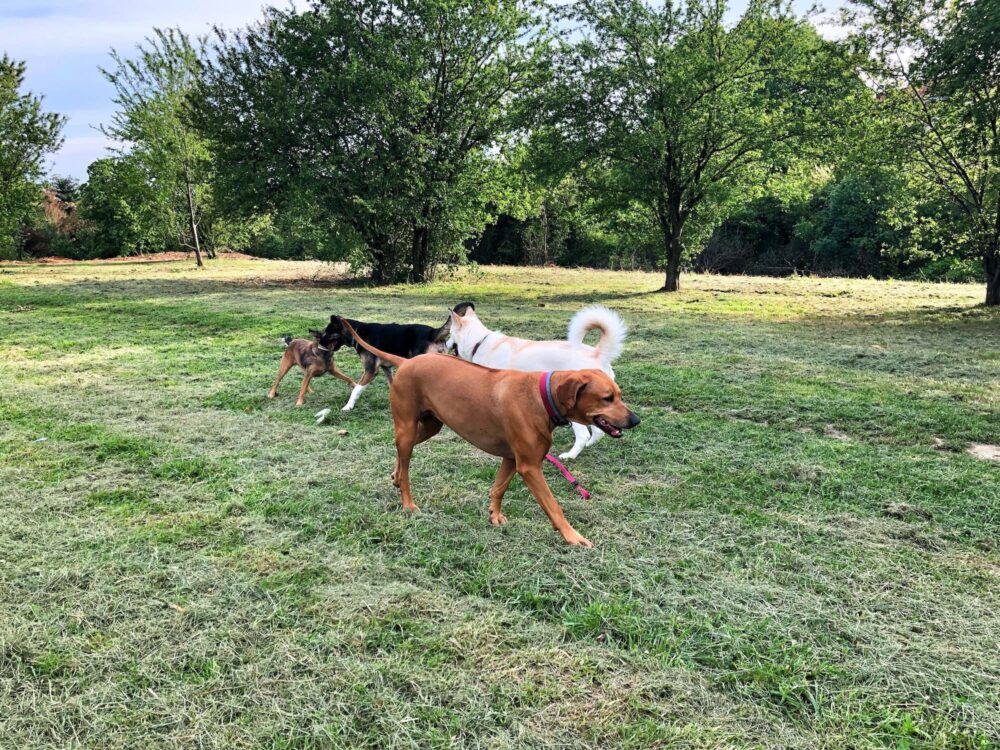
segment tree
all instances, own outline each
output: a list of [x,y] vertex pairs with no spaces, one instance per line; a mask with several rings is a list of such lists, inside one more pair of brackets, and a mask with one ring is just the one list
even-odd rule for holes
[[1000,305],[1000,6],[994,2],[927,0],[855,0],[847,19],[857,30],[853,38],[861,63],[878,93],[879,109],[895,121],[890,144],[898,149],[928,191],[939,196],[951,209],[949,218],[955,253],[982,259],[986,279],[986,306]]
[[161,223],[170,227],[177,240],[193,250],[198,266],[203,266],[198,226],[208,194],[212,168],[212,154],[207,141],[193,126],[191,117],[192,97],[202,69],[200,42],[193,42],[179,29],[154,29],[154,36],[138,47],[136,59],[126,59],[112,49],[113,70],[102,69],[102,73],[115,88],[118,110],[102,132],[122,143],[118,154],[128,154],[148,176]]
[[577,153],[579,160],[609,172],[609,190],[619,195],[623,204],[640,203],[654,216],[662,241],[666,271],[663,291],[677,291],[681,263],[693,233],[704,237],[722,217],[722,208],[738,196],[740,186],[764,180],[762,169],[786,158],[820,129],[828,102],[842,100],[856,80],[838,58],[836,47],[820,39],[812,27],[787,15],[781,3],[754,0],[731,28],[724,23],[728,8],[724,0],[677,0],[654,5],[638,0],[581,0],[567,11],[570,19],[581,24],[579,41],[567,41],[551,103],[552,121],[549,137]]
[[69,176],[53,176],[49,183],[49,187],[60,201],[67,203],[76,203],[79,199],[81,186],[79,180]]
[[61,134],[65,118],[57,114],[43,112],[41,99],[28,92],[20,93],[26,69],[24,63],[15,61],[5,55],[0,60],[0,252],[20,247],[19,232],[39,203],[40,193],[37,182],[42,174],[44,156],[58,149],[62,142]]
[[537,37],[532,0],[409,0],[314,0],[304,13],[268,9],[264,21],[237,34],[218,33],[215,62],[208,71],[202,126],[218,145],[220,181],[235,210],[250,214],[282,212],[286,206],[305,203],[338,228],[346,243],[359,247],[375,281],[428,279],[438,261],[464,253],[462,242],[484,226],[490,197],[489,160],[516,124],[516,97],[530,88],[545,47]]
[[125,254],[152,252],[163,249],[165,239],[172,228],[163,224],[164,209],[157,203],[159,197],[139,159],[129,155],[94,160],[88,167],[88,179],[81,191],[81,217],[90,227],[80,242],[88,246],[81,249],[85,255],[92,257],[114,257]]

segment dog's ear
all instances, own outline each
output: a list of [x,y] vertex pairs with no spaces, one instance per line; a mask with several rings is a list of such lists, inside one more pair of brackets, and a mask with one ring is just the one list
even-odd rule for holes
[[317,330],[313,329],[309,329],[309,334],[315,338],[320,340],[324,334],[324,332]]
[[572,371],[563,377],[556,387],[555,394],[558,406],[564,415],[574,407],[580,396],[589,384],[589,378],[583,373],[579,371]]
[[330,316],[330,323],[339,326],[341,326],[341,320],[340,316],[334,314]]
[[474,303],[468,301],[460,303],[453,308],[453,312],[459,316],[464,316],[466,312],[470,309],[474,311],[475,307]]
[[462,324],[462,320],[461,315],[453,311],[450,311],[449,316],[449,320],[447,324],[449,328],[449,332],[452,327],[460,328]]
[[451,317],[449,315],[449,319],[439,328],[435,332],[433,341],[436,343],[444,342],[449,336],[452,323]]

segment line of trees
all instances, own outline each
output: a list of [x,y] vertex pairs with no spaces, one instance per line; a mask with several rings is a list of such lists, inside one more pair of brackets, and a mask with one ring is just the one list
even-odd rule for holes
[[[158,30],[129,57],[113,52],[105,76],[115,86],[117,113],[103,129],[121,148],[93,164],[73,206],[75,220],[38,234],[68,254],[90,256],[189,248],[198,260],[226,246],[271,256],[346,260],[377,282],[425,281],[442,265],[474,260],[661,268],[664,291],[677,290],[684,267],[728,273],[808,272],[987,280],[987,304],[1000,306],[1000,4],[963,0],[852,0],[842,20],[852,33],[838,43],[823,38],[808,18],[796,17],[783,0],[750,0],[737,17],[723,0],[577,0],[568,4],[522,0],[314,0],[303,10],[266,8],[261,21],[236,31],[217,29],[208,39],[190,39],[178,30]],[[19,93],[24,68],[4,57],[0,78],[0,179],[19,185],[0,195],[0,252],[11,253],[29,222],[25,186],[38,185],[40,159],[58,145],[61,118],[42,113],[37,98]]]

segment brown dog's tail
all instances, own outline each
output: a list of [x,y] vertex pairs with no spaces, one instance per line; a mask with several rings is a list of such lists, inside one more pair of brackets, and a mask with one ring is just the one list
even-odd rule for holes
[[380,359],[397,367],[406,361],[405,358],[384,352],[371,346],[362,339],[360,337],[347,320],[342,318],[341,320],[342,324],[360,346]]

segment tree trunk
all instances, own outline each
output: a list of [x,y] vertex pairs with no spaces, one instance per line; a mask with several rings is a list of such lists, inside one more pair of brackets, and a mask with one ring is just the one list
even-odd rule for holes
[[376,235],[369,242],[372,256],[371,275],[371,280],[374,284],[379,285],[387,283],[389,274],[389,261],[388,242],[385,237]]
[[984,266],[986,273],[987,290],[985,304],[987,306],[1000,306],[1000,256],[991,253],[984,258]]
[[680,243],[673,238],[669,238],[667,245],[667,262],[664,287],[659,291],[670,292],[675,292],[680,290],[679,277],[679,267],[681,250]]
[[415,283],[427,281],[430,270],[429,255],[429,229],[425,226],[414,227],[411,247],[410,280]]
[[185,179],[186,185],[189,220],[191,229],[197,266],[204,267],[201,251],[197,228],[193,194],[190,178],[190,174],[187,168],[185,168]]
[[679,196],[670,196],[665,200],[661,200],[657,207],[657,215],[664,243],[666,259],[666,269],[664,286],[658,291],[669,292],[679,291],[680,287],[679,281],[680,263],[683,247],[681,239],[686,216],[681,212]]

